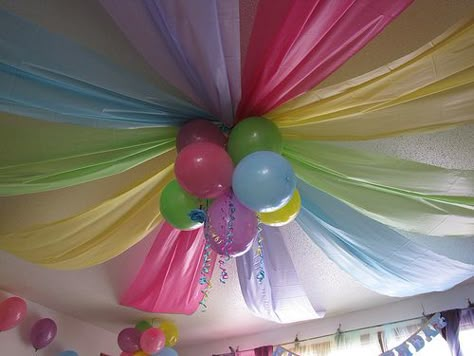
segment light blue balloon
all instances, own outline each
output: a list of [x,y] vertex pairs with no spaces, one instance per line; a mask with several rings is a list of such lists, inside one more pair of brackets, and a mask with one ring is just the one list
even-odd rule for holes
[[259,212],[269,212],[277,210],[286,204],[290,199],[296,187],[296,178],[290,163],[280,155],[274,152],[268,151],[258,151],[247,156],[242,159],[234,170],[232,187],[235,194],[241,203],[250,209]]
[[165,347],[157,353],[156,353],[151,356],[178,356],[178,352],[171,348]]
[[79,356],[77,352],[70,350],[66,351],[64,351],[59,354],[59,356]]

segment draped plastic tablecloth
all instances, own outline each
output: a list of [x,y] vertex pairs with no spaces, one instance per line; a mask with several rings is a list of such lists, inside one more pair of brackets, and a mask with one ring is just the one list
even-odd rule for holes
[[0,196],[25,194],[62,188],[106,177],[120,173],[175,149],[176,128],[152,128],[129,130],[84,127],[34,120],[0,112]]
[[123,127],[179,125],[191,117],[210,115],[191,104],[164,92],[137,73],[132,72],[108,59],[57,34],[52,33],[0,9],[0,98],[0,110],[12,113],[50,121],[66,122],[97,127]]
[[364,46],[410,4],[413,0],[322,0],[318,1],[268,0],[260,0],[254,22],[253,30],[247,50],[242,78],[242,99],[239,105],[238,114],[239,119],[254,115],[262,115],[292,98],[313,88]]
[[351,140],[369,139],[402,134],[411,131],[433,130],[457,124],[474,121],[474,62],[474,19],[472,18],[458,24],[415,52],[367,74],[327,88],[313,90],[277,108],[265,116],[275,121],[282,131],[282,135],[296,139]]
[[163,161],[161,166],[156,166],[157,173],[144,181],[136,182],[134,186],[125,191],[121,192],[100,204],[85,211],[61,220],[30,226],[25,226],[21,229],[5,230],[4,226],[0,225],[0,248],[25,260],[51,268],[62,269],[77,269],[84,268],[102,263],[125,251],[146,236],[161,220],[158,203],[162,189],[170,180],[172,176],[172,167],[169,162]]
[[290,160],[298,177],[313,186],[345,202],[355,209],[371,218],[390,226],[408,231],[437,236],[461,235],[470,236],[474,235],[474,171],[451,170],[420,163],[403,160],[312,141],[286,141],[283,154]]
[[308,298],[298,277],[282,235],[278,228],[264,226],[262,231],[263,237],[263,248],[265,277],[260,284],[256,277],[257,271],[256,255],[257,241],[246,254],[236,259],[238,275],[243,296],[248,307],[254,314],[262,318],[281,323],[288,323],[325,317],[325,311],[319,306],[315,309]]
[[214,0],[202,0],[197,2],[193,0],[176,1],[172,0],[157,1],[153,0],[119,1],[119,7],[116,0],[100,0],[102,4],[141,54],[145,57],[151,66],[166,79],[203,107],[230,126],[233,122],[234,110],[240,99],[240,44],[239,21],[239,5],[237,0],[218,1]]
[[[155,241],[138,274],[135,279],[121,299],[121,304],[149,312],[172,313],[191,314],[196,311],[203,297],[202,291],[203,286],[200,282],[205,242],[202,228],[191,231],[181,231],[164,222],[156,237]],[[215,262],[215,253],[211,251],[209,276],[211,277]]]
[[444,291],[469,278],[474,274],[474,264],[463,263],[428,250],[388,227],[362,215],[336,199],[300,181],[298,186],[302,199],[302,210],[298,216],[296,221],[320,249],[341,268],[366,287],[381,294],[397,297],[404,297],[436,291]]

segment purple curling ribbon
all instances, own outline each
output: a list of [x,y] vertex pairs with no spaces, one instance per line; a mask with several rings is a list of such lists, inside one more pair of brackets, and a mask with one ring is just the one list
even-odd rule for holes
[[201,270],[201,276],[199,282],[202,287],[201,292],[203,295],[203,297],[199,304],[201,305],[201,311],[203,312],[207,310],[207,301],[209,297],[209,293],[212,286],[209,275],[211,268],[211,256],[210,237],[208,217],[207,211],[208,209],[208,201],[206,201],[206,206],[204,207],[201,205],[200,209],[196,209],[191,212],[190,216],[193,221],[203,220],[200,222],[204,222],[204,234],[206,242],[203,254],[203,264]]
[[257,238],[257,247],[254,258],[254,264],[256,268],[256,278],[259,284],[261,284],[265,278],[264,254],[263,247],[263,236],[262,231],[263,229],[261,225],[260,218],[258,223]]

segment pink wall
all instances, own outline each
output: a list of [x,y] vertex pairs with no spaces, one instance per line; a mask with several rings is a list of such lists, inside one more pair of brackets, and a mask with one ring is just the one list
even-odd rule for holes
[[[101,351],[112,356],[116,356],[120,354],[116,341],[116,335],[110,332],[40,305],[26,300],[28,308],[27,318],[17,327],[4,332],[0,332],[0,355],[5,356],[58,356],[60,352],[67,350],[74,350],[81,356],[99,356]],[[54,320],[58,327],[58,333],[56,339],[47,347],[35,353],[29,342],[29,333],[32,326],[37,320],[46,317]],[[6,292],[0,291],[0,302],[13,295]]]

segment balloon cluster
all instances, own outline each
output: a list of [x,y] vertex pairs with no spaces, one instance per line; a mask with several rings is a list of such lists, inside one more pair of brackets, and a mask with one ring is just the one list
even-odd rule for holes
[[144,320],[139,322],[133,327],[123,329],[119,334],[117,339],[119,347],[122,351],[121,356],[177,356],[178,354],[172,347],[178,342],[178,330],[174,323],[164,320],[158,322],[155,318],[152,322]]
[[160,201],[160,208],[162,215],[168,223],[181,230],[192,230],[206,224],[206,232],[211,248],[221,255],[235,257],[243,254],[249,250],[257,234],[259,221],[270,226],[281,226],[293,220],[299,212],[301,201],[296,186],[296,178],[290,163],[281,156],[282,138],[278,128],[270,121],[262,117],[251,117],[242,121],[233,128],[228,137],[216,126],[205,120],[194,120],[181,127],[177,137],[177,148],[178,154],[175,164],[175,179],[163,189]]

